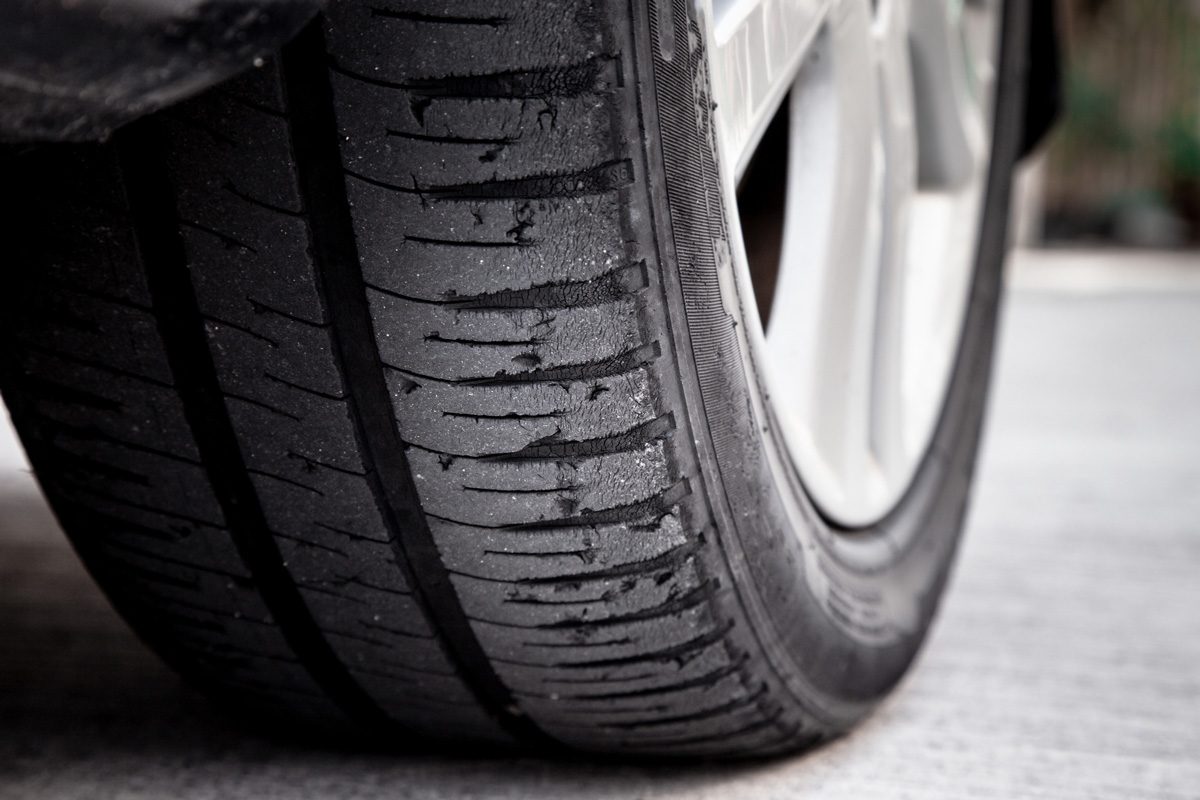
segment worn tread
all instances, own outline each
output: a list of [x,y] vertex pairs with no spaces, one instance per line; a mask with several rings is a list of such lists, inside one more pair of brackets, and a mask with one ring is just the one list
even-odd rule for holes
[[[78,173],[85,188],[71,210],[91,232],[60,243],[57,263],[11,297],[53,297],[11,317],[14,353],[3,366],[4,389],[38,472],[82,555],[138,630],[173,662],[219,692],[318,719],[348,717],[377,744],[447,736],[492,745],[691,755],[768,753],[811,738],[810,725],[765,661],[733,584],[685,396],[678,344],[665,313],[670,265],[653,231],[654,205],[632,24],[643,13],[618,0],[346,2],[331,5],[277,60],[137,125],[59,168],[59,186]],[[89,270],[99,259],[114,275],[101,281]]]

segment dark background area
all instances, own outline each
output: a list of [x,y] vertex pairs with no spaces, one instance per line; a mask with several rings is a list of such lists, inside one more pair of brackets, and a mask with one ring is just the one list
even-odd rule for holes
[[1108,243],[1129,246],[1179,248],[1200,246],[1200,4],[1194,0],[1059,0],[1059,20],[1064,42],[1064,101],[1060,123],[1046,144],[1041,161],[1041,204],[1044,211],[1043,236],[1051,244]]

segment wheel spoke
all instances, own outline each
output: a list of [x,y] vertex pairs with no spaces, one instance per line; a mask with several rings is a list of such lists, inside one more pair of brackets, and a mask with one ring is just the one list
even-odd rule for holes
[[917,186],[917,152],[915,142],[914,98],[910,58],[911,0],[880,0],[872,30],[881,102],[882,138],[885,152],[886,174],[882,211],[884,228],[879,262],[878,301],[875,310],[874,350],[870,391],[870,450],[886,482],[901,481],[907,446],[903,437],[905,396],[901,390],[902,360],[901,338],[905,304],[904,291],[908,261],[906,256],[911,200]]
[[966,185],[975,175],[986,157],[987,139],[983,109],[985,86],[990,77],[978,69],[979,62],[972,58],[962,15],[971,13],[964,8],[962,0],[938,0],[934,2],[915,2],[912,9],[913,80],[917,84],[920,181],[923,188],[956,189]]
[[833,0],[711,0],[707,7],[712,46],[710,56],[712,87],[720,129],[722,155],[725,161],[735,165],[735,176],[740,177],[765,128],[794,82],[807,51],[828,15]]
[[[843,478],[876,469],[869,456],[875,359],[876,317],[885,216],[868,210],[880,208],[888,192],[885,142],[878,84],[881,72],[871,41],[871,14],[867,2],[845,2],[837,6],[814,49],[809,72],[800,77],[804,88],[794,96],[790,196],[798,200],[787,208],[789,234],[785,242],[784,263],[795,267],[782,269],[767,344],[775,364],[781,365],[776,378],[795,399],[797,416],[805,420],[806,432],[821,453],[832,485],[860,484]],[[807,298],[803,312],[791,307],[797,298]]]

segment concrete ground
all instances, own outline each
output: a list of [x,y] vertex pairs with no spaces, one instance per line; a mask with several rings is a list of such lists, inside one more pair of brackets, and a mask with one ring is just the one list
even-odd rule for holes
[[824,800],[1016,798],[1200,798],[1200,257],[1053,253],[1020,256],[1005,317],[997,386],[974,507],[956,576],[926,651],[894,696],[861,729],[812,755],[760,764],[661,767],[342,753],[282,742],[235,727],[186,689],[131,636],[88,580],[37,493],[7,432],[0,432],[0,798],[143,798],[164,799],[377,798],[820,798]]

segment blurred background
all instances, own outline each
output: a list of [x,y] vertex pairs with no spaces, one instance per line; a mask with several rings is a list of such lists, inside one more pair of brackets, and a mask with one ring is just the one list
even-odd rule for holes
[[1186,248],[1200,246],[1200,3],[1195,0],[1059,0],[1059,19],[1064,45],[1063,107],[1059,125],[1023,174],[1018,239],[1022,244],[1056,247],[1107,246],[1150,248]]

